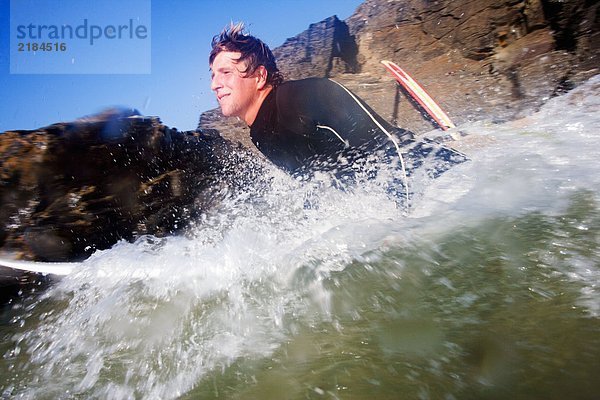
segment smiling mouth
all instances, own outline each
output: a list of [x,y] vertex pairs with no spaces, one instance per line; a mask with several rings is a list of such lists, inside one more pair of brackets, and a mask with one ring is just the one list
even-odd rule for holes
[[227,96],[229,96],[229,94],[224,94],[216,97],[219,99],[217,100],[220,101]]

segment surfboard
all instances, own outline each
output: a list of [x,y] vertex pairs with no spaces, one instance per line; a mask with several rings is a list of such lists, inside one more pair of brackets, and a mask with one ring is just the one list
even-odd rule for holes
[[78,263],[60,262],[41,262],[29,261],[15,260],[0,258],[0,268],[7,268],[18,271],[48,275],[66,276],[72,272],[77,264]]
[[431,116],[441,129],[446,130],[456,127],[449,117],[431,97],[412,77],[396,64],[390,61],[382,60],[381,62],[396,79],[398,82],[423,109]]
[[[13,284],[21,277],[31,273],[47,276],[63,277],[74,273],[84,267],[86,262],[46,262],[26,261],[9,259],[0,257],[0,287],[7,284]],[[95,265],[93,272],[97,278],[109,277],[112,279],[145,279],[158,277],[163,273],[164,269],[161,264],[155,265],[133,265],[129,268],[114,269],[108,265],[106,269],[101,265]]]

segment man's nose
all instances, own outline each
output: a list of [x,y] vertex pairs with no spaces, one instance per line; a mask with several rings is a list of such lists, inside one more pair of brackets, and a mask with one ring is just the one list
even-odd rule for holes
[[221,82],[220,84],[220,80],[216,75],[211,78],[211,86],[210,86],[212,91],[216,91],[218,88],[222,87]]

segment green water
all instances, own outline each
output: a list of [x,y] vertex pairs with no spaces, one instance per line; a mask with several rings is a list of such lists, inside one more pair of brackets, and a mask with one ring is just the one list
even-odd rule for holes
[[597,275],[600,268],[599,246],[600,216],[598,205],[590,193],[579,193],[563,215],[549,216],[532,212],[517,218],[492,218],[474,226],[465,226],[435,241],[416,240],[409,245],[387,250],[368,263],[354,263],[342,271],[332,274],[325,284],[331,292],[331,307],[326,312],[317,306],[300,321],[288,321],[290,336],[269,359],[239,360],[231,366],[213,372],[182,398],[255,399],[317,399],[321,398],[366,399],[592,399],[600,397],[600,318],[589,311],[589,304],[599,305],[598,292],[585,294],[588,283],[579,282],[569,275],[580,273],[572,266],[573,260],[584,261]]
[[[525,399],[595,399],[600,392],[600,331],[598,279],[600,268],[600,207],[592,192],[580,191],[571,197],[568,208],[559,213],[524,212],[519,217],[499,216],[466,222],[440,235],[413,235],[409,242],[385,244],[338,271],[320,274],[310,264],[295,271],[290,288],[293,298],[278,327],[259,333],[277,343],[266,357],[242,351],[238,357],[214,362],[187,393],[169,395],[186,399]],[[172,334],[173,343],[144,347],[139,344],[153,335],[132,323],[133,339],[125,336],[111,339],[107,326],[95,322],[100,332],[87,339],[103,342],[90,348],[115,351],[91,386],[79,386],[88,372],[84,368],[73,375],[55,375],[69,363],[50,366],[53,378],[44,377],[44,363],[32,359],[36,352],[48,350],[41,332],[42,341],[32,341],[28,334],[42,328],[50,335],[55,323],[76,331],[79,323],[87,324],[95,316],[81,306],[82,317],[73,295],[47,297],[28,296],[12,307],[2,308],[0,382],[5,398],[24,392],[24,398],[156,398],[143,387],[149,375],[139,374],[139,367],[128,360],[141,356],[148,374],[169,376],[182,362],[191,369],[200,368],[212,358],[180,360],[185,353],[175,351],[161,362],[162,346],[178,346],[177,341],[187,342],[195,334],[182,332]],[[126,300],[139,316],[170,321],[177,327],[177,315],[184,314],[184,330],[198,330],[206,316],[220,307],[221,295],[208,300],[193,299],[184,293],[165,299],[147,290],[139,281],[126,286]],[[251,284],[246,295],[259,306],[279,294],[258,281]],[[123,380],[133,370],[129,392],[111,391],[110,382]],[[72,356],[48,353],[41,361]],[[75,307],[65,322],[59,315]],[[310,285],[318,281],[321,289],[315,294]],[[27,391],[30,386],[42,388],[33,395]],[[71,360],[85,359],[85,351]],[[186,311],[180,311],[178,303],[185,303]],[[205,338],[213,333],[205,332],[198,335]],[[135,355],[149,349],[149,354]],[[209,350],[214,354],[222,349]]]
[[[309,266],[295,272],[296,301],[305,304],[300,315],[286,314],[281,331],[286,336],[268,357],[240,357],[230,363],[216,364],[182,399],[498,399],[595,399],[600,392],[600,338],[599,297],[597,281],[576,278],[592,271],[597,279],[600,268],[600,208],[592,193],[581,192],[573,196],[567,211],[551,216],[535,212],[516,217],[495,217],[463,225],[440,237],[427,239],[418,236],[409,243],[375,251],[339,271],[328,274],[322,283],[329,298],[325,303],[312,295],[306,283],[318,278]],[[35,296],[23,300],[16,309],[4,308],[0,334],[2,353],[1,382],[7,398],[15,388],[25,389],[28,382],[35,382],[39,365],[32,364],[25,350],[15,355],[13,342],[17,332],[27,332],[66,307],[64,300],[52,298],[37,302]],[[102,376],[96,385],[119,379],[127,368],[126,350]],[[67,385],[39,398],[78,398],[97,397],[84,390],[75,396]],[[214,305],[197,302],[192,313],[198,318]],[[146,398],[140,384],[131,394],[136,398]],[[175,368],[177,360],[173,364],[156,368]]]

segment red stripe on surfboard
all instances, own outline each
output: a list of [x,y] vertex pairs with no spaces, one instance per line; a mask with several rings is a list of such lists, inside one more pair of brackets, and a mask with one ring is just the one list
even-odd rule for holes
[[448,127],[454,127],[454,125],[450,119],[420,85],[399,67],[391,62],[382,62],[395,76],[398,81],[438,124],[443,129],[448,129]]
[[408,91],[412,98],[420,104],[423,108],[443,130],[456,127],[449,117],[441,108],[414,79],[397,65],[395,63],[385,60],[381,60],[382,64],[393,74],[398,82]]

